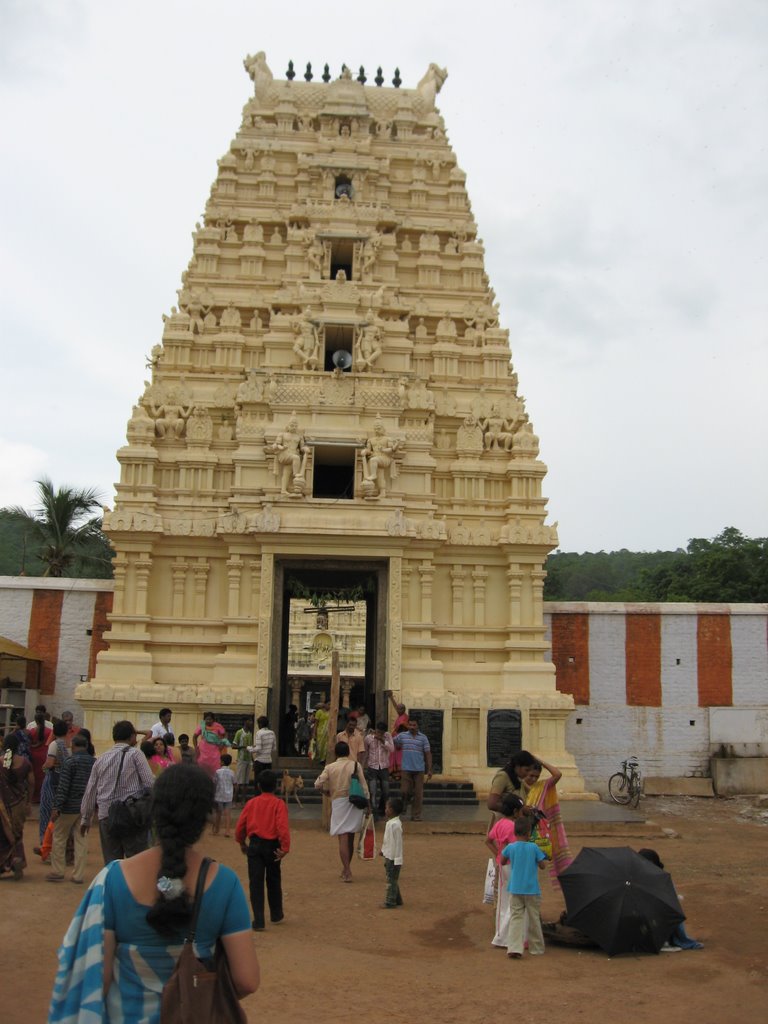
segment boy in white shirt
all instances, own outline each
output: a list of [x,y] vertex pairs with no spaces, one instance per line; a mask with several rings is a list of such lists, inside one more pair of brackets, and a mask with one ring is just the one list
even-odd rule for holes
[[403,902],[399,886],[399,878],[403,860],[403,834],[400,816],[403,810],[403,801],[399,798],[393,797],[388,800],[385,807],[386,823],[381,850],[381,854],[384,858],[384,862],[387,885],[385,900],[381,907],[385,909],[389,909],[402,906]]

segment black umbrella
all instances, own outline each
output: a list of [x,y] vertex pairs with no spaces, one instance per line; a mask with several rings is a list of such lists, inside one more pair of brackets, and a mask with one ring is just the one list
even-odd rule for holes
[[677,925],[685,919],[672,883],[670,875],[628,847],[614,848],[584,848],[569,866],[558,877],[564,893],[567,910],[567,923],[590,937],[609,955],[637,951],[658,952]]

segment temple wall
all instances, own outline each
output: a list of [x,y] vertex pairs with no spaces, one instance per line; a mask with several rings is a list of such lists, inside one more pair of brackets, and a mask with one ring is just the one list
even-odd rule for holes
[[[555,664],[557,691],[574,698],[575,708],[564,717],[564,740],[589,788],[600,791],[625,755],[637,753],[646,776],[681,777],[709,776],[709,754],[721,741],[737,745],[741,736],[745,755],[768,749],[768,607],[764,605],[644,605],[549,603],[544,606],[545,635],[539,662],[545,676]],[[558,745],[557,721],[548,720],[536,698],[504,695],[504,629],[498,624],[467,636],[451,623],[444,628],[434,625],[449,615],[450,601],[436,600],[433,622],[406,622],[403,652],[402,691],[409,706],[426,706],[444,710],[443,748],[452,756],[452,773],[482,781],[488,774],[483,761],[488,710],[521,706],[524,716],[524,742],[545,756]],[[101,640],[94,628],[100,606],[112,593],[113,581],[59,580],[1,577],[0,582],[0,635],[27,646],[36,592],[62,595],[56,620],[39,622],[36,628],[60,638],[48,664],[54,683],[52,692],[41,697],[55,715],[74,705],[73,692]],[[216,659],[226,646],[224,623],[207,620],[212,642],[202,644],[197,621],[191,622],[189,643],[180,625],[153,626],[163,638],[152,658],[154,669],[168,679],[177,732],[192,729],[208,704],[221,709],[221,693],[203,682],[215,672]],[[154,684],[140,693],[104,692],[88,715],[103,750],[115,719],[131,716],[139,726],[151,725],[168,691]],[[253,681],[258,669],[258,638],[251,619],[244,619],[245,639],[236,664]],[[717,646],[708,650],[710,661],[720,666],[715,677],[699,657],[713,618],[718,617]],[[418,637],[426,630],[439,637],[427,661]],[[252,703],[223,702],[233,710],[251,711]],[[419,604],[413,595],[403,602],[406,609]],[[633,634],[647,642],[644,647],[633,645]],[[660,639],[657,647],[646,641],[655,634]],[[413,578],[405,589],[415,596]]]

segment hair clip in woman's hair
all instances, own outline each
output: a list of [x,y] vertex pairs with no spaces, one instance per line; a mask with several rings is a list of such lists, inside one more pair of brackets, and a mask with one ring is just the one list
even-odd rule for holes
[[160,876],[157,881],[157,889],[165,899],[176,899],[180,897],[184,891],[184,884],[182,878],[170,878],[166,876]]

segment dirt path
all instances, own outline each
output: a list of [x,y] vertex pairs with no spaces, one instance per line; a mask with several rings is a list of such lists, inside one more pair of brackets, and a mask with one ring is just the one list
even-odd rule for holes
[[[485,851],[481,835],[407,835],[401,885],[406,905],[399,911],[377,910],[384,891],[382,862],[354,864],[355,883],[339,884],[335,842],[314,828],[295,832],[293,852],[284,864],[286,923],[255,936],[262,967],[262,989],[245,1003],[251,1019],[293,1024],[337,1024],[341,1018],[372,1016],[396,1024],[416,1019],[424,1024],[473,1024],[505,1016],[520,1024],[570,1024],[574,1021],[599,1022],[728,1024],[764,1020],[768,1003],[768,890],[765,879],[768,828],[741,816],[745,801],[665,800],[648,800],[651,816],[659,826],[642,838],[573,838],[571,846],[655,846],[683,896],[689,932],[705,943],[705,950],[671,955],[606,957],[603,953],[549,947],[545,956],[513,962],[491,945],[493,908],[481,904]],[[56,949],[82,892],[76,886],[45,883],[46,867],[33,863],[22,883],[0,880],[4,940],[0,974],[3,1024],[44,1023],[56,964]],[[235,867],[246,883],[245,863],[233,841],[209,837],[202,843],[207,853]],[[562,907],[561,898],[546,884],[543,919],[554,919]],[[89,878],[101,863],[93,848]],[[660,828],[674,829],[680,838],[664,838]],[[28,852],[37,835],[30,822]]]

